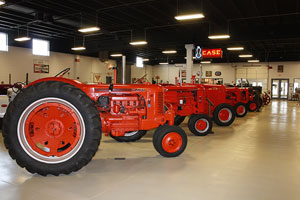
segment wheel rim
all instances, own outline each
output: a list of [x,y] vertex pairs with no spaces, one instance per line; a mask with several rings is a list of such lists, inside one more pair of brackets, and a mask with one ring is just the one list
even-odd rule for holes
[[230,121],[232,117],[231,109],[230,111],[228,108],[224,108],[220,110],[219,113],[219,119],[222,123],[226,123]]
[[255,110],[257,107],[256,102],[255,104],[254,102],[250,104],[250,108],[251,110]]
[[195,128],[197,132],[202,133],[206,132],[209,128],[209,123],[207,119],[201,119],[197,120],[195,124]]
[[242,115],[245,114],[246,109],[245,108],[243,105],[241,105],[237,107],[237,111],[238,115]]
[[170,132],[165,135],[162,141],[162,146],[165,151],[169,153],[174,153],[180,150],[181,147],[183,142],[182,139],[182,138],[179,133],[175,132]]
[[18,126],[18,139],[22,147],[27,154],[34,159],[44,163],[54,164],[64,162],[72,158],[80,149],[83,143],[85,136],[85,126],[84,121],[79,111],[70,103],[62,99],[56,98],[45,98],[36,101],[26,108],[19,119]]
[[127,137],[133,136],[139,133],[137,132],[139,131],[134,131],[130,132],[126,132],[124,136]]

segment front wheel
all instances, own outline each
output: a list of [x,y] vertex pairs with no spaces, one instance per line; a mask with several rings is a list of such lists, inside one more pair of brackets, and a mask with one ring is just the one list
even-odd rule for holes
[[235,105],[235,112],[237,117],[244,117],[247,113],[247,108],[246,104],[242,103],[239,103]]
[[132,142],[140,140],[140,139],[148,132],[144,130],[140,130],[138,131],[134,131],[125,133],[125,135],[124,136],[116,137],[111,135],[112,138],[119,142]]
[[195,135],[198,136],[205,136],[209,133],[211,132],[212,128],[212,122],[211,118],[206,115],[192,115],[189,120],[188,123],[189,130]]
[[257,102],[253,101],[249,101],[247,107],[248,105],[248,111],[253,112],[255,112],[257,110],[258,106]]
[[97,152],[101,137],[101,122],[98,111],[93,102],[84,92],[72,85],[62,82],[52,81],[50,82],[42,82],[28,87],[21,92],[8,107],[3,123],[3,133],[5,146],[8,150],[10,155],[20,166],[25,168],[32,173],[37,173],[44,176],[51,174],[53,175],[66,174],[77,171],[90,162],[95,153]]
[[233,107],[228,104],[219,104],[215,109],[213,114],[214,116],[214,120],[217,125],[222,126],[228,126],[232,124],[235,119],[235,113]]
[[159,154],[165,157],[174,157],[178,156],[182,153],[183,153],[187,145],[187,136],[186,134],[180,127],[176,126],[171,126],[165,125],[158,128],[157,128],[154,134],[153,139],[153,144],[155,148]]

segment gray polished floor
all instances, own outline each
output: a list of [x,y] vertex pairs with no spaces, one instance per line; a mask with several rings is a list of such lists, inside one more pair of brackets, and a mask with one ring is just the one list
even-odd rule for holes
[[[152,131],[139,142],[127,144],[119,143],[108,137],[104,136],[98,152],[90,164],[78,172],[67,176],[56,177],[52,176],[44,177],[29,174],[18,166],[9,156],[3,145],[3,139],[0,138],[0,200],[13,199],[41,199],[45,200],[62,199],[76,200],[80,199],[123,200],[148,199],[181,200],[185,199],[228,200],[300,200],[300,109],[295,102],[285,102],[273,101],[271,105],[267,106],[259,113],[250,113],[245,118],[237,119],[231,127],[214,127],[215,133],[204,137],[195,137],[188,132],[186,120],[182,125],[189,135],[188,149],[178,158],[164,158],[158,155],[154,149],[151,142]],[[114,158],[127,158],[124,160],[119,160]]]

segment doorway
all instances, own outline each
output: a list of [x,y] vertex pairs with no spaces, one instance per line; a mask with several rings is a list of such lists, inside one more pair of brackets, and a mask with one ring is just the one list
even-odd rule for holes
[[289,79],[272,79],[272,98],[275,99],[288,99],[289,85]]

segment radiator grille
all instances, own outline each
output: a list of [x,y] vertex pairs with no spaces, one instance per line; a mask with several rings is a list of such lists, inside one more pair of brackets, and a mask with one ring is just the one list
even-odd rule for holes
[[163,92],[159,92],[157,96],[157,113],[162,114],[164,113],[164,105]]

